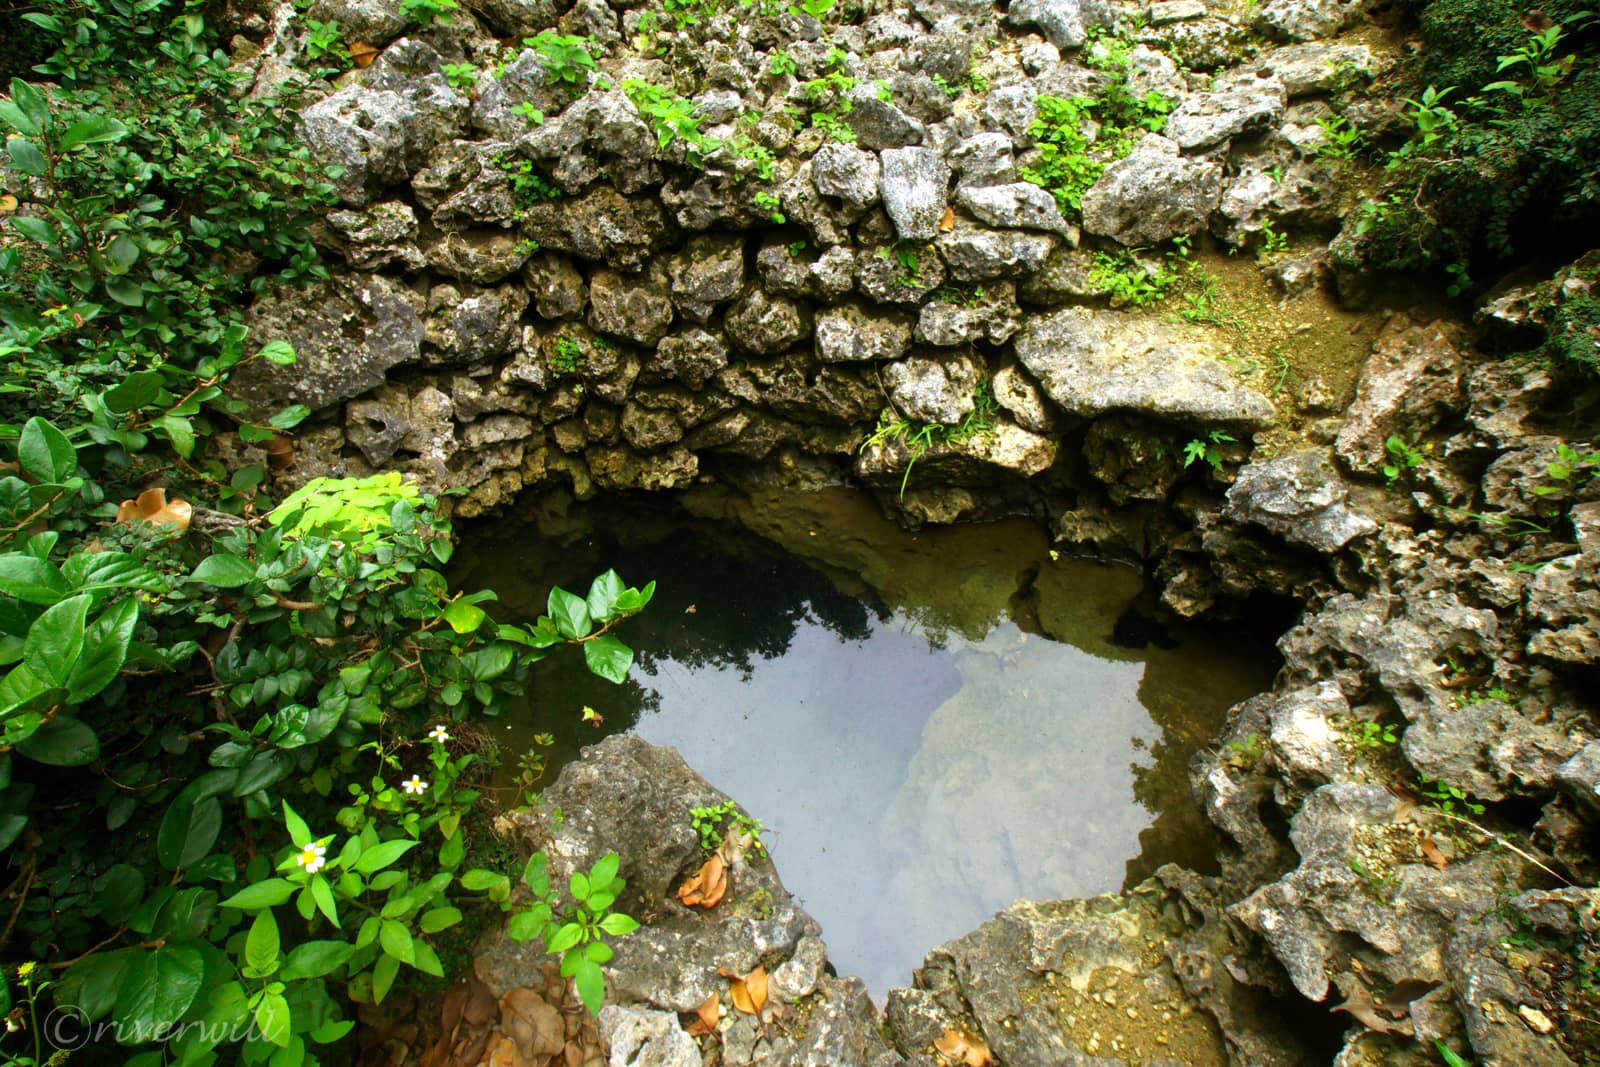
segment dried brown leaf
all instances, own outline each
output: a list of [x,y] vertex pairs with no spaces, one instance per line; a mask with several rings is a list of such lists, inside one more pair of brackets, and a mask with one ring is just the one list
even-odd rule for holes
[[123,501],[119,504],[115,522],[124,524],[142,520],[157,526],[170,526],[173,532],[182,533],[188,529],[192,515],[192,506],[186,501],[178,499],[167,502],[165,488],[148,489],[135,499]]
[[566,1044],[565,1028],[559,1012],[532,989],[518,988],[509,991],[500,1001],[501,1017],[501,1029],[514,1040],[525,1059],[532,1060],[561,1053]]
[[767,1001],[768,995],[768,978],[763,966],[758,965],[752,972],[742,977],[726,970],[719,970],[719,974],[730,979],[730,999],[737,1010],[746,1014],[759,1016]]
[[687,1029],[687,1033],[691,1036],[703,1036],[715,1032],[720,1012],[720,998],[718,992],[714,990],[696,1011],[697,1018]]
[[677,894],[680,901],[687,906],[697,906],[709,909],[715,906],[724,896],[727,890],[727,872],[726,863],[719,854],[713,854],[694,875],[681,886]]
[[1352,983],[1344,1001],[1331,1007],[1330,1011],[1343,1011],[1367,1028],[1381,1033],[1413,1036],[1413,1028],[1408,1018],[1397,1022],[1378,1011],[1366,986],[1357,981]]
[[365,68],[370,66],[380,52],[378,48],[363,42],[351,42],[347,49],[354,64],[359,68]]
[[1423,857],[1428,864],[1438,870],[1443,870],[1450,864],[1448,859],[1432,838],[1423,838],[1420,843],[1420,847]]
[[950,232],[954,228],[956,220],[954,209],[948,206],[939,224],[939,228],[941,232]]
[[991,1050],[983,1040],[967,1033],[952,1028],[946,1029],[942,1037],[934,1042],[934,1047],[947,1061],[960,1067],[988,1067],[996,1062]]

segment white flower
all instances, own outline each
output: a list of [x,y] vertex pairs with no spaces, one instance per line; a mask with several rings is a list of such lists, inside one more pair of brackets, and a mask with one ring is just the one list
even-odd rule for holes
[[320,843],[312,843],[303,847],[297,859],[297,863],[309,874],[313,874],[320,870],[326,863],[325,855],[326,851],[326,846]]
[[413,795],[419,795],[425,791],[428,787],[428,783],[415,774],[409,779],[401,782],[401,788],[407,793]]
[[441,743],[449,740],[450,736],[446,728],[442,723],[433,727],[428,736],[429,739]]

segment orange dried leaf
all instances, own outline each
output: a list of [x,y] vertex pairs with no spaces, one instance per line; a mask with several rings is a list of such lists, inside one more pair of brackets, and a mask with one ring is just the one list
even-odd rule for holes
[[940,232],[949,232],[954,228],[956,219],[953,208],[947,207],[939,225]]
[[679,901],[688,906],[698,906],[709,909],[715,906],[725,895],[727,888],[727,877],[726,864],[720,855],[713,854],[694,875],[681,886],[678,892]]
[[374,46],[361,42],[352,42],[347,49],[352,60],[358,68],[366,68],[374,61],[380,50]]
[[719,974],[730,979],[730,999],[737,1010],[746,1014],[759,1016],[767,1001],[768,993],[768,978],[763,966],[758,965],[752,972],[742,977],[725,970],[719,970]]
[[687,1033],[691,1036],[703,1036],[715,1032],[720,1012],[720,1000],[718,992],[714,990],[708,998],[696,1011],[697,1018],[687,1029]]
[[19,202],[16,196],[8,194],[0,195],[0,215],[5,215],[15,212],[19,206]]
[[969,1034],[953,1029],[947,1029],[941,1038],[934,1042],[934,1047],[946,1060],[961,1067],[985,1067],[997,1063],[986,1042]]
[[164,488],[146,490],[135,499],[123,501],[119,504],[115,522],[124,524],[142,520],[158,526],[167,525],[174,527],[176,532],[182,532],[188,529],[192,515],[192,505],[178,498],[168,503]]
[[1432,838],[1422,838],[1420,846],[1423,857],[1428,864],[1438,870],[1443,870],[1448,866],[1449,860]]

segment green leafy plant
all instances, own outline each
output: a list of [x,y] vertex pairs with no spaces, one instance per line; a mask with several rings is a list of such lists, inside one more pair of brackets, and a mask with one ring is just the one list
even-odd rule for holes
[[1387,724],[1366,720],[1356,720],[1346,722],[1344,729],[1346,735],[1357,748],[1373,750],[1381,750],[1397,744],[1399,740],[1399,727],[1395,724]]
[[757,192],[753,198],[754,205],[760,211],[767,213],[768,219],[775,225],[783,225],[787,220],[785,215],[779,209],[782,203],[777,196],[764,192]]
[[1288,247],[1288,239],[1286,235],[1277,230],[1270,217],[1263,217],[1260,221],[1259,231],[1262,241],[1259,254],[1266,257],[1278,256],[1287,251]]
[[858,452],[899,444],[907,448],[910,454],[899,488],[899,495],[903,500],[914,465],[934,447],[957,445],[980,435],[992,433],[999,407],[993,393],[992,382],[983,377],[974,390],[974,408],[955,426],[907,420],[891,409],[884,409],[873,432],[862,441]]
[[706,135],[700,128],[700,118],[692,101],[675,95],[660,87],[638,79],[630,79],[623,82],[623,90],[655,132],[659,149],[664,150],[676,144],[682,144],[687,164],[698,169],[704,169],[706,158],[724,146],[719,139]]
[[1563,495],[1576,491],[1600,475],[1600,448],[1583,453],[1564,441],[1557,445],[1557,459],[1547,464],[1546,470],[1547,476],[1553,484],[1534,488],[1534,493],[1543,496]]
[[[529,208],[539,203],[557,200],[565,196],[565,191],[536,169],[532,161],[502,154],[495,157],[495,162],[509,177],[518,217]],[[538,118],[542,122],[543,117],[541,113]]]
[[837,6],[837,0],[802,0],[797,6],[790,6],[791,13],[804,14],[824,22]]
[[432,27],[436,23],[449,26],[451,20],[450,12],[458,10],[459,6],[456,0],[400,0],[400,12],[410,23],[424,29]]
[[1423,799],[1447,815],[1455,815],[1462,812],[1475,816],[1484,814],[1485,805],[1472,800],[1469,794],[1461,788],[1442,781],[1435,781],[1419,777],[1417,785],[1418,793]]
[[305,23],[306,33],[305,41],[306,55],[313,60],[328,60],[338,70],[347,69],[351,62],[351,57],[343,40],[341,28],[336,20],[320,21],[307,19]]
[[1393,486],[1403,474],[1421,465],[1426,460],[1426,452],[1431,450],[1431,445],[1418,448],[1408,443],[1397,435],[1389,435],[1385,441],[1385,451],[1391,459],[1381,467],[1387,484]]
[[775,50],[769,54],[768,68],[771,73],[778,76],[790,76],[795,74],[797,70],[796,60],[785,50]]
[[470,62],[461,63],[446,63],[441,66],[441,70],[451,88],[461,92],[471,92],[477,84],[478,72],[477,68]]
[[1184,467],[1188,468],[1198,461],[1203,461],[1217,472],[1222,469],[1223,459],[1220,446],[1224,443],[1232,442],[1236,439],[1220,430],[1211,430],[1204,438],[1188,440],[1184,448]]
[[1435,1038],[1433,1043],[1443,1062],[1446,1067],[1471,1067],[1470,1062],[1455,1052],[1440,1039]]
[[720,847],[727,833],[749,837],[749,849],[761,855],[766,851],[760,837],[764,829],[762,821],[742,812],[734,801],[729,800],[717,805],[701,807],[691,809],[691,820],[704,854],[709,855]]
[[580,341],[570,337],[561,337],[555,341],[554,350],[549,360],[549,365],[553,375],[558,379],[563,376],[582,373],[587,367],[587,356]]
[[1567,78],[1577,60],[1576,55],[1568,54],[1557,59],[1555,55],[1566,35],[1566,29],[1559,23],[1554,23],[1529,37],[1521,47],[1508,54],[1499,55],[1496,73],[1519,71],[1531,79],[1528,85],[1512,80],[1497,81],[1484,86],[1485,91],[1505,91],[1521,97],[1530,87],[1537,93],[1546,94],[1551,92]]
[[593,37],[562,35],[547,30],[523,40],[523,47],[537,53],[547,73],[556,81],[570,87],[580,87],[597,68],[594,52],[601,49]]
[[1333,114],[1319,117],[1316,121],[1324,136],[1317,146],[1317,155],[1321,158],[1345,162],[1352,162],[1364,157],[1369,150],[1364,133],[1341,115]]
[[1141,307],[1156,303],[1165,298],[1179,281],[1178,273],[1160,265],[1150,266],[1138,261],[1131,252],[1108,253],[1096,251],[1090,271],[1090,283],[1110,294],[1112,306],[1127,306]]

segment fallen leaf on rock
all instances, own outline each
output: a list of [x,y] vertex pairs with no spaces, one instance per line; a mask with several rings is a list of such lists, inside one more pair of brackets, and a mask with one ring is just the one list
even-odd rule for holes
[[143,520],[157,526],[170,526],[179,534],[189,528],[193,507],[186,501],[178,499],[168,502],[163,487],[147,490],[134,499],[122,501],[118,507],[115,522],[122,524]]
[[1555,1027],[1549,1016],[1540,1010],[1524,1004],[1518,1007],[1518,1013],[1529,1027],[1539,1034],[1549,1034]]
[[565,1027],[559,1012],[534,991],[522,987],[510,990],[500,1001],[501,1015],[500,1023],[502,1031],[515,1041],[524,1059],[535,1060],[561,1053],[566,1045]]
[[262,449],[267,453],[269,466],[275,470],[285,469],[293,463],[296,455],[295,449],[289,440],[281,436],[275,435],[261,444]]
[[697,1019],[686,1029],[688,1034],[695,1037],[707,1035],[715,1032],[720,1012],[720,1000],[718,992],[714,990],[707,999],[696,1011]]
[[940,232],[950,232],[954,228],[956,219],[954,209],[950,207],[947,207],[939,225]]
[[746,1014],[759,1016],[768,999],[768,978],[763,966],[758,965],[752,972],[742,977],[725,970],[719,970],[719,974],[730,979],[730,999],[737,1010]]
[[1423,838],[1420,843],[1420,847],[1423,857],[1428,864],[1438,870],[1444,870],[1448,865],[1449,861],[1432,838]]
[[352,60],[359,69],[369,67],[379,53],[379,49],[363,42],[353,42],[348,45],[347,50]]
[[1394,1021],[1378,1011],[1366,986],[1357,981],[1352,984],[1343,1002],[1332,1006],[1329,1011],[1343,1011],[1367,1028],[1382,1033],[1410,1036],[1414,1033],[1410,1020]]
[[725,896],[727,889],[727,870],[725,861],[720,854],[713,854],[694,875],[681,886],[677,894],[680,902],[688,906],[698,906],[708,909],[713,907]]
[[946,1029],[942,1037],[934,1042],[934,1047],[946,1060],[961,1067],[986,1067],[997,1062],[985,1042],[978,1037],[953,1029]]

